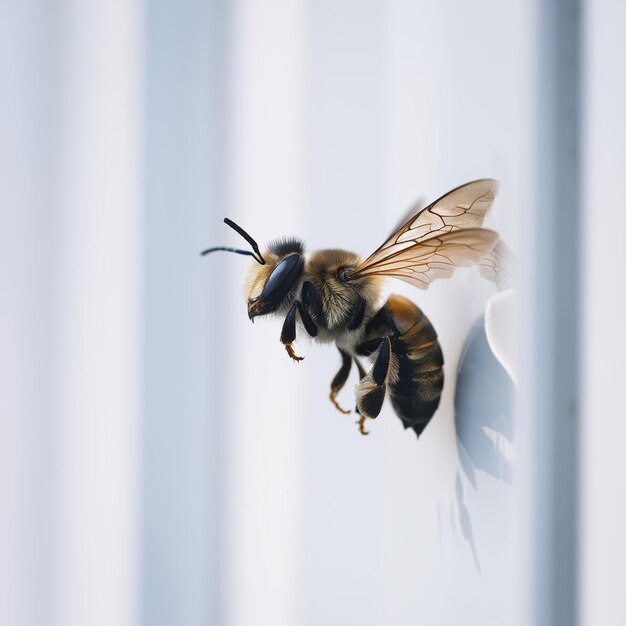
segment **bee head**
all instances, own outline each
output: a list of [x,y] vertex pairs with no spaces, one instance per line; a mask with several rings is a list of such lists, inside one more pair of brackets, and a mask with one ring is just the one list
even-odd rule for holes
[[304,270],[303,243],[296,239],[285,239],[273,242],[269,245],[265,256],[262,255],[256,242],[248,233],[230,219],[224,217],[224,222],[238,233],[250,244],[253,251],[221,246],[207,249],[200,254],[204,255],[216,251],[227,251],[254,257],[254,262],[249,272],[246,290],[249,317],[253,321],[255,317],[275,312],[283,305],[292,301]]
[[286,239],[271,243],[265,255],[266,262],[262,265],[254,264],[250,268],[246,285],[246,293],[249,317],[253,322],[255,317],[272,313],[291,304],[295,297],[304,270],[303,243],[295,239]]

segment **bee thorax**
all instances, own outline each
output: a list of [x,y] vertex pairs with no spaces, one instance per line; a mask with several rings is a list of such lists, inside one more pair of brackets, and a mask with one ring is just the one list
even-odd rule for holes
[[338,249],[330,249],[314,252],[305,264],[304,280],[310,281],[319,296],[319,323],[334,335],[357,331],[366,319],[372,315],[378,299],[379,288],[377,279],[367,278],[348,282],[345,278],[346,272],[357,266],[360,261],[359,256],[352,252]]

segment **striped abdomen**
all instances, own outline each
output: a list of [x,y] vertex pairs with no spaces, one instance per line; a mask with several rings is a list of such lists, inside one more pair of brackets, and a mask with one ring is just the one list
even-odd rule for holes
[[413,428],[419,437],[434,414],[439,404],[443,383],[443,357],[434,328],[428,319],[417,306],[402,296],[392,295],[367,326],[366,336],[370,338],[388,336],[391,340],[392,355],[398,371],[389,385],[388,390],[395,412],[402,421],[405,428]]

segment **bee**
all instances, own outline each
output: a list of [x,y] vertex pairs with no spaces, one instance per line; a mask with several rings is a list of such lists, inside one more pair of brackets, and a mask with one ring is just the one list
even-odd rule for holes
[[442,352],[434,326],[418,306],[400,295],[392,295],[380,306],[381,280],[386,277],[397,278],[425,290],[434,279],[451,277],[457,267],[480,263],[482,275],[496,281],[500,266],[495,251],[499,238],[496,232],[480,227],[497,194],[498,182],[483,178],[457,187],[421,210],[412,212],[380,247],[364,260],[355,253],[340,249],[323,249],[306,254],[302,240],[289,238],[270,243],[262,255],[256,241],[228,217],[223,220],[250,244],[251,250],[216,246],[203,251],[203,255],[221,250],[254,257],[245,284],[248,314],[251,321],[260,316],[277,315],[283,320],[280,341],[291,359],[299,363],[304,358],[297,355],[293,346],[298,332],[305,333],[321,343],[335,343],[341,357],[341,367],[330,383],[329,399],[341,413],[351,413],[339,404],[337,396],[347,381],[354,360],[361,379],[355,389],[359,431],[366,436],[365,421],[379,416],[386,395],[405,428],[411,428],[419,437],[438,408],[444,381]]

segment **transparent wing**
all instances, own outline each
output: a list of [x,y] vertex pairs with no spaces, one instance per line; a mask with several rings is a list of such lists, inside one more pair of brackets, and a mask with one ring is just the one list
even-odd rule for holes
[[405,221],[392,235],[389,239],[355,269],[353,275],[360,275],[418,243],[447,232],[480,227],[493,202],[498,189],[497,181],[490,179],[481,179],[461,186],[449,192]]
[[438,278],[450,278],[457,267],[478,263],[489,254],[500,238],[496,232],[480,228],[472,228],[438,234],[401,250],[390,257],[381,259],[378,263],[370,265],[353,273],[351,277],[357,279],[364,276],[375,275],[394,277],[426,290],[431,282]]
[[502,240],[499,240],[492,250],[487,256],[480,260],[479,265],[481,276],[495,283],[499,291],[501,291],[515,287],[517,280],[517,266],[515,255]]

